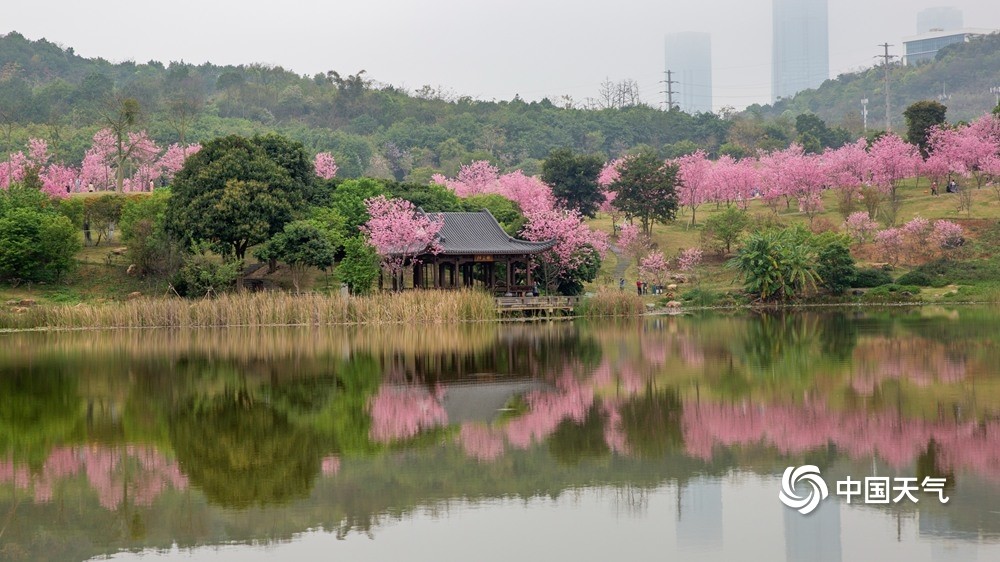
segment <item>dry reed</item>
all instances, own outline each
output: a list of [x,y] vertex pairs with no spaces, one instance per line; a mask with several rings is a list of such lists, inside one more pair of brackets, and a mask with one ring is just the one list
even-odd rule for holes
[[486,293],[475,291],[409,291],[401,293],[383,293],[371,296],[347,298],[313,293],[299,294],[269,292],[224,294],[212,299],[190,300],[179,298],[143,298],[121,302],[58,306],[40,305],[16,311],[0,310],[0,329],[59,329],[176,327],[181,328],[239,326],[253,327],[298,325],[407,324],[437,324],[496,320],[498,316],[494,299]]
[[576,311],[578,315],[587,317],[608,316],[639,316],[645,312],[645,307],[642,298],[632,292],[605,288],[600,288],[596,294],[582,301]]

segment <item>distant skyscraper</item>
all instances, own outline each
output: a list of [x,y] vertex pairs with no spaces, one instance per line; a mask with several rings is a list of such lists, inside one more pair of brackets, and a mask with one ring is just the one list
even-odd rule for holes
[[828,21],[827,0],[773,0],[773,18],[772,95],[772,101],[789,97],[802,90],[817,87],[829,78],[828,31]]
[[949,31],[959,29],[963,27],[963,16],[961,10],[953,7],[933,7],[918,12],[917,17],[917,35],[927,33],[933,31]]
[[711,41],[709,33],[689,32],[667,34],[665,42],[665,69],[671,71],[672,80],[678,82],[671,87],[678,94],[674,96],[674,102],[681,110],[689,113],[702,112],[709,112],[713,111],[712,85]]

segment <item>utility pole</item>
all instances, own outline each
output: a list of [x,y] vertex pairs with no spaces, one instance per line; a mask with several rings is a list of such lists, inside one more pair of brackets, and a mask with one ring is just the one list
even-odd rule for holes
[[862,106],[863,128],[863,132],[867,134],[867,122],[868,114],[867,105],[869,101],[868,98],[863,98],[861,101]]
[[996,103],[995,107],[1000,105],[1000,86],[995,86],[990,88],[990,92],[996,95]]
[[666,80],[661,82],[662,83],[666,84],[666,91],[661,93],[667,94],[667,111],[671,111],[674,107],[673,96],[674,94],[673,85],[679,82],[672,80],[672,70],[665,70]]
[[885,48],[884,49],[884,55],[878,55],[878,57],[884,59],[885,79],[885,110],[886,132],[891,132],[891,127],[890,93],[890,63],[892,58],[895,58],[895,55],[889,55],[888,48],[893,45],[885,43],[878,46]]

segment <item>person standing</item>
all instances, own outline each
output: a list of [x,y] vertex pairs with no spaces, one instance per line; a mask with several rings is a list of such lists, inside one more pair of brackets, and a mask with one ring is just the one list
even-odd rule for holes
[[638,296],[642,296],[642,290],[643,284],[641,280],[637,280],[636,284],[637,290],[637,294]]

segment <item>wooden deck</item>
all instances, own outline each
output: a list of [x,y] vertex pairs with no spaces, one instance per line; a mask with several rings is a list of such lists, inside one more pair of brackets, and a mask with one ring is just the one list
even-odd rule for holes
[[580,297],[562,296],[526,296],[522,297],[496,297],[498,311],[502,314],[513,312],[527,312],[551,315],[558,313],[572,312],[580,301]]

